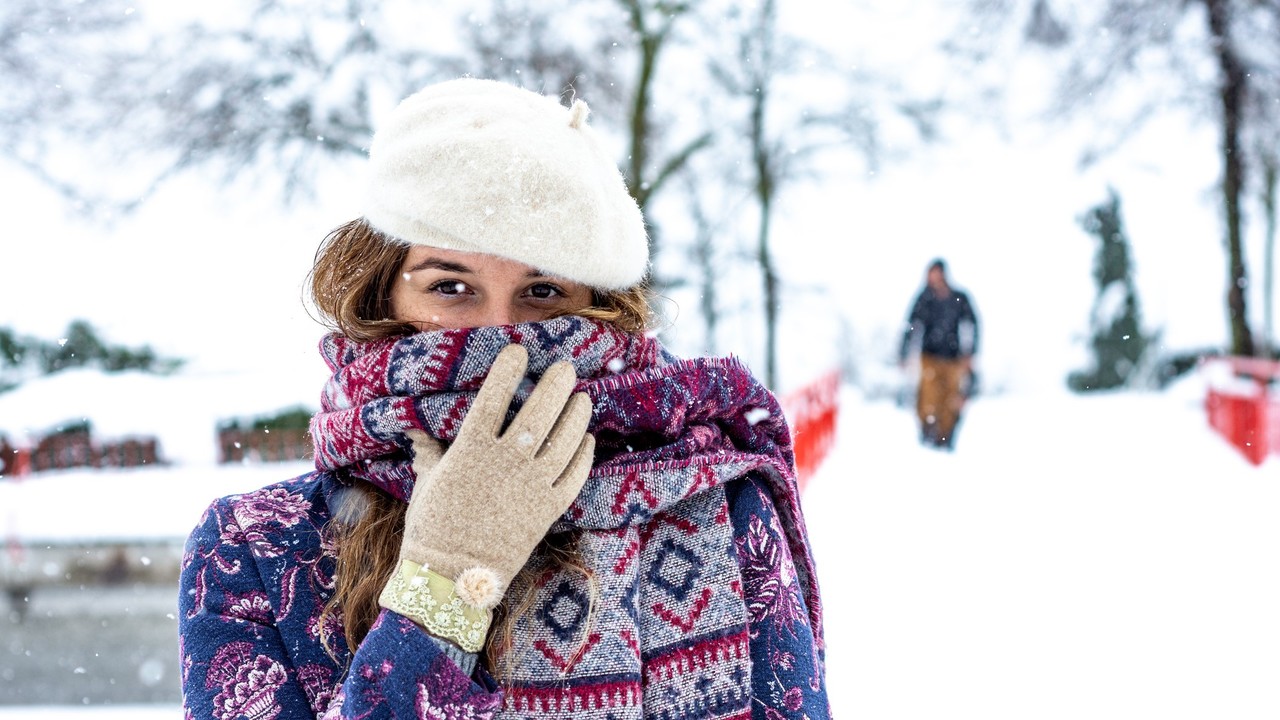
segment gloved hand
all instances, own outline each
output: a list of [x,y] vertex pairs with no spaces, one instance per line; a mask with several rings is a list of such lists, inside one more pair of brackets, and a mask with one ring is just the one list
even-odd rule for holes
[[[556,363],[547,370],[506,431],[501,433],[502,423],[527,366],[527,352],[519,345],[509,345],[499,353],[452,445],[442,454],[438,443],[421,432],[412,433],[416,482],[406,514],[401,551],[401,572],[393,577],[381,599],[383,606],[402,612],[423,624],[418,612],[406,606],[406,591],[433,582],[436,602],[447,589],[472,610],[487,611],[499,602],[506,588],[550,527],[576,498],[593,464],[594,438],[585,431],[593,409],[586,393],[571,393],[577,376],[569,362]],[[439,627],[426,628],[454,640],[455,633]],[[452,581],[453,588],[444,588],[440,580]],[[423,606],[417,610],[440,610]]]

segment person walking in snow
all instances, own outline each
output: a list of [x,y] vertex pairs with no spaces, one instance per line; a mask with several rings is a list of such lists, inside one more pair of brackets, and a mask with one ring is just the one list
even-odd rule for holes
[[799,500],[787,426],[776,399],[736,359],[677,359],[648,334],[648,245],[643,220],[616,167],[586,122],[589,109],[491,80],[465,78],[432,85],[404,100],[372,139],[364,216],[334,230],[319,248],[309,282],[313,301],[332,329],[319,348],[332,371],[311,424],[316,470],[297,478],[212,502],[188,539],[183,563],[179,617],[184,704],[187,718],[779,718],[828,718],[820,595]]
[[919,354],[919,372],[916,400],[921,442],[928,446],[953,450],[958,423],[975,378],[973,360],[978,348],[978,321],[968,294],[952,287],[948,279],[945,260],[936,259],[928,266],[924,285],[911,307],[899,352],[899,361],[903,368],[912,349],[917,347]]

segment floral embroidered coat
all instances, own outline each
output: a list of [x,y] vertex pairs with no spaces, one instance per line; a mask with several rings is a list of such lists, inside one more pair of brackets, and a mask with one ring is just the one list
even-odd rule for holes
[[[330,657],[321,642],[321,610],[333,594],[335,557],[325,528],[342,483],[332,474],[315,472],[252,492],[220,499],[210,506],[189,538],[183,563],[180,602],[181,668],[186,718],[218,720],[293,720],[305,718],[502,718],[502,692],[482,668],[467,677],[430,636],[406,618],[385,610],[352,657],[339,624],[325,628],[337,657]],[[829,717],[823,668],[793,561],[764,481],[750,475],[725,486],[748,613],[751,703],[733,717],[818,719]]]

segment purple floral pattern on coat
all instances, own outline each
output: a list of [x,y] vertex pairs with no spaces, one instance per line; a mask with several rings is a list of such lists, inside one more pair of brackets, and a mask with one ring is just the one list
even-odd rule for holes
[[785,544],[780,541],[781,534],[775,522],[768,525],[757,515],[752,515],[749,520],[746,534],[736,541],[742,566],[744,585],[748,588],[750,621],[756,626],[772,617],[789,632],[797,622],[808,626],[800,588],[796,580],[794,567]]
[[797,649],[814,647],[813,631],[793,560],[766,489],[758,480],[737,484],[729,495],[735,529],[735,544],[743,576],[744,594],[747,601],[752,659],[753,715],[768,720],[782,720],[788,718],[827,718],[829,714],[822,672],[816,653],[797,653]]
[[283,665],[264,655],[258,655],[249,664],[238,669],[235,677],[223,687],[221,692],[214,699],[215,711],[219,720],[238,720],[243,717],[249,720],[273,720],[281,713],[281,708],[275,697],[276,691],[284,685],[287,679]]
[[436,642],[409,621],[384,622],[384,613],[354,655],[347,650],[340,613],[322,613],[333,591],[334,549],[324,530],[329,517],[327,495],[337,484],[332,476],[309,475],[244,495],[223,498],[210,506],[189,539],[183,562],[180,641],[185,716],[194,720],[295,720],[325,717],[376,720],[393,717],[453,717],[486,720],[500,704],[491,688],[475,684],[444,656]]
[[228,606],[227,611],[229,616],[239,620],[267,624],[271,621],[272,609],[265,593],[261,592],[250,592],[236,599]]
[[285,548],[276,545],[273,539],[278,529],[293,527],[306,516],[308,505],[306,499],[279,487],[271,487],[242,495],[232,510],[233,522],[226,525],[222,534],[223,541],[232,544],[248,544],[253,548],[254,554],[260,557],[274,557],[285,552]]
[[[417,720],[486,720],[492,717],[499,709],[501,705],[496,697],[486,700],[477,701],[467,684],[460,681],[461,675],[439,672],[418,683],[416,702]],[[449,662],[443,658],[438,658],[435,662],[440,663]]]

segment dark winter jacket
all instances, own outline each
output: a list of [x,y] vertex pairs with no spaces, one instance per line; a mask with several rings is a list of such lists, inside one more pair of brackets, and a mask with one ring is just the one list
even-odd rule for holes
[[927,286],[917,297],[908,318],[900,349],[900,358],[905,359],[916,337],[920,336],[920,351],[924,354],[947,359],[953,359],[975,355],[978,349],[978,322],[971,303],[966,293],[952,288],[947,295],[940,296]]

